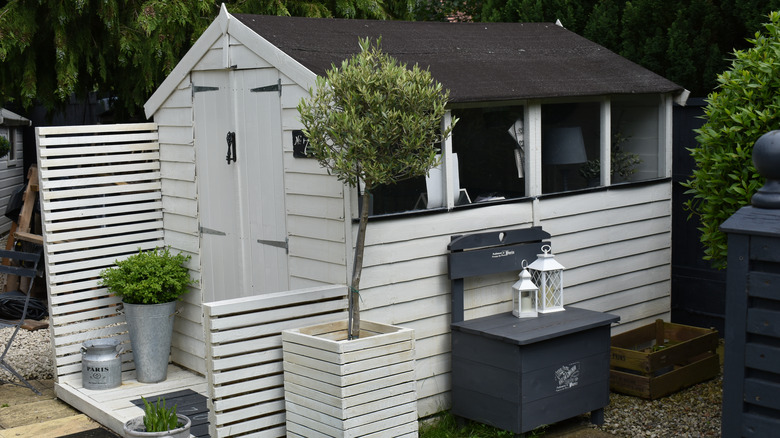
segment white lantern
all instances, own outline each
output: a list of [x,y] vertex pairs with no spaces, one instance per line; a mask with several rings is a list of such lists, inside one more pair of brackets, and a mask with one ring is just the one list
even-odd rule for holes
[[520,279],[512,285],[513,303],[513,315],[519,318],[537,317],[537,293],[538,289],[531,279],[531,275],[525,267],[519,275]]
[[538,312],[544,313],[562,311],[564,310],[563,303],[563,288],[562,275],[564,267],[556,261],[549,245],[542,246],[543,254],[538,254],[538,258],[528,267],[530,271],[533,281],[538,288]]

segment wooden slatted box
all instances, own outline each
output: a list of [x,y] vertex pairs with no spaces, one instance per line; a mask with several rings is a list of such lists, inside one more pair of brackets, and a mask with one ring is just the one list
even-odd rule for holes
[[611,366],[610,387],[612,391],[648,399],[656,399],[717,376],[720,371],[720,364],[717,352],[718,342],[718,332],[713,329],[707,329],[666,322],[660,319],[655,322],[612,337],[610,368]]
[[415,370],[414,330],[366,321],[361,321],[361,335],[359,339],[345,341],[347,320],[282,332],[283,350],[285,402],[287,414],[287,436],[318,437],[349,437],[369,435],[400,437],[417,437],[417,418]]

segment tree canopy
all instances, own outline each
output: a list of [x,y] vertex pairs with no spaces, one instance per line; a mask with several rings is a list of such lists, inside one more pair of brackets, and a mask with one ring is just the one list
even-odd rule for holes
[[[0,105],[11,103],[16,108],[25,109],[38,102],[51,109],[68,101],[74,94],[78,100],[93,92],[114,99],[121,118],[141,115],[141,106],[173,68],[218,13],[222,1],[208,0],[14,0],[0,1]],[[296,16],[412,20],[454,20],[524,22],[561,20],[565,27],[687,88],[695,96],[706,96],[717,84],[716,75],[728,67],[730,52],[749,47],[746,39],[759,29],[770,11],[780,9],[779,0],[438,0],[229,0],[224,2],[230,12]]]
[[[200,0],[79,0],[71,1],[49,0],[10,0],[0,7],[0,105],[10,103],[26,109],[39,102],[51,110],[67,101],[73,95],[80,99],[92,92],[115,99],[122,118],[142,115],[141,107],[219,12],[222,1]],[[385,19],[392,18],[412,19],[413,0],[388,1],[378,0],[238,0],[224,2],[231,13],[250,13],[300,16]]]

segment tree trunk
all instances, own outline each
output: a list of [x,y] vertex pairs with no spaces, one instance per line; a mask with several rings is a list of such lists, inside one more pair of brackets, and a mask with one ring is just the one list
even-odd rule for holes
[[362,203],[356,244],[352,278],[349,296],[350,304],[350,316],[352,323],[349,328],[348,339],[354,339],[359,338],[360,330],[360,292],[359,288],[362,271],[366,231],[369,213],[370,193],[367,188],[363,190],[362,199]]

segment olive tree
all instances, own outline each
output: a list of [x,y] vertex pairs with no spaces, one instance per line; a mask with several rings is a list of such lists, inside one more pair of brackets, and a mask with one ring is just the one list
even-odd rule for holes
[[449,94],[440,83],[433,80],[429,71],[416,65],[409,68],[381,50],[381,38],[374,44],[368,38],[359,40],[360,52],[343,61],[340,66],[332,65],[325,75],[317,78],[316,87],[297,106],[309,143],[306,151],[334,176],[351,187],[358,187],[362,190],[359,227],[356,240],[349,298],[350,306],[349,338],[360,336],[359,293],[371,193],[378,185],[387,185],[410,178],[427,175],[430,169],[438,164],[437,144],[450,134],[452,125],[443,129],[441,124]]
[[708,96],[705,111],[705,124],[696,131],[698,146],[689,150],[696,163],[693,173],[683,185],[689,189],[685,192],[694,196],[684,203],[691,215],[700,220],[701,241],[705,248],[705,259],[710,260],[713,266],[721,269],[725,267],[727,254],[727,237],[719,228],[721,224],[741,207],[749,204],[752,196],[765,182],[752,164],[752,151],[755,141],[762,135],[780,126],[780,39],[780,12],[772,12],[769,16],[770,21],[764,25],[764,31],[756,33],[755,38],[749,40],[753,47],[734,52],[731,68],[718,76],[718,88]]

